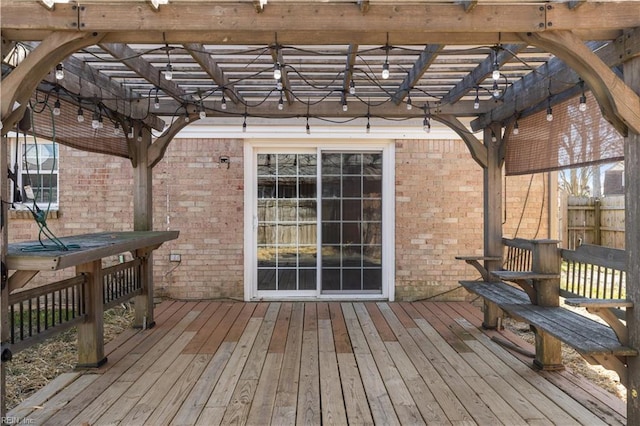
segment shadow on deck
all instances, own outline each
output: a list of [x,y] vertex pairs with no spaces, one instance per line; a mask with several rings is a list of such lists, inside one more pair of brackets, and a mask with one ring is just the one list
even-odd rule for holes
[[[165,301],[156,308],[157,327],[148,331],[127,330],[105,347],[109,362],[99,370],[65,373],[11,411],[9,417],[27,419],[32,424],[124,424],[128,425],[257,424],[451,424],[507,425],[526,424],[625,424],[626,405],[620,400],[569,372],[536,372],[529,367],[530,359],[495,344],[489,332],[480,331],[481,312],[466,302],[368,303],[287,303],[193,302]],[[506,331],[500,335],[526,348],[528,344]]]

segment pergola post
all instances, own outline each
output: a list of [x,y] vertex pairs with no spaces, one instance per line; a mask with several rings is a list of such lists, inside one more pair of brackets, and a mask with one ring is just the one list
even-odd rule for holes
[[[625,139],[624,157],[625,162],[625,239],[627,298],[634,302],[634,308],[627,309],[627,321],[629,341],[629,347],[640,348],[640,275],[640,137],[640,133],[629,128],[629,134]],[[640,357],[628,357],[627,376],[628,383],[627,392],[627,423],[631,425],[640,424],[640,401],[638,393],[640,389]],[[636,57],[624,63],[624,75],[625,83],[636,92],[640,92],[640,57]]]
[[[12,354],[7,346],[10,340],[8,298],[9,294],[8,277],[4,266],[5,262],[8,245],[8,227],[6,221],[8,214],[8,203],[2,202],[0,205],[0,218],[6,218],[0,222],[0,284],[1,288],[0,293],[0,342],[1,346],[0,375],[0,418],[6,418],[6,363]],[[0,143],[0,170],[7,171],[8,154],[7,152],[8,142],[6,136],[2,136]],[[0,199],[4,200],[8,200],[8,182],[7,173],[0,173]]]
[[[136,148],[136,162],[134,166],[134,231],[153,231],[153,219],[152,168],[149,161],[149,149],[152,137],[149,129],[138,121],[134,128],[134,137],[141,137],[134,144]],[[153,268],[152,251],[143,252],[137,251],[135,256],[141,259],[140,274],[142,293],[135,298],[135,315],[134,326],[140,328],[152,328],[155,324],[153,310]]]
[[[495,124],[484,129],[484,144],[487,154],[486,166],[483,170],[483,200],[484,222],[484,256],[502,258],[502,181],[502,162],[501,153],[502,133],[499,125]],[[490,329],[497,329],[500,312],[498,306],[485,300],[484,305],[484,316],[483,327]],[[485,267],[486,271],[498,270],[501,265],[501,260],[485,260]]]

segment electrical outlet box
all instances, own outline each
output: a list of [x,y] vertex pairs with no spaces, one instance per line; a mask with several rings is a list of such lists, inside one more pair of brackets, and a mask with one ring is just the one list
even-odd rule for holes
[[172,253],[170,255],[170,262],[180,262],[181,260],[181,256],[180,254]]

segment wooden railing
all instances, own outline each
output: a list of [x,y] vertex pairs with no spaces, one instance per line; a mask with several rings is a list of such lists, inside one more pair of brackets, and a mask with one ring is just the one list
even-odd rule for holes
[[[21,291],[9,295],[9,318],[10,340],[12,351],[16,353],[30,346],[41,342],[45,339],[64,331],[84,321],[87,313],[86,287],[88,283],[86,274],[80,274],[74,277]],[[107,310],[141,293],[142,289],[140,274],[140,259],[134,260],[109,267],[102,270],[102,311]]]
[[503,259],[503,269],[513,271],[530,271],[532,266],[532,259],[533,245],[532,241],[518,238],[512,239],[508,239],[504,238],[503,241],[504,250]]

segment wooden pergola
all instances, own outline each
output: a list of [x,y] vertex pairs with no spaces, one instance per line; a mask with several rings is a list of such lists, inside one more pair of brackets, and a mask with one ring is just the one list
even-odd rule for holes
[[[233,120],[295,118],[305,120],[414,120],[428,127],[433,119],[457,131],[484,172],[484,255],[490,259],[502,255],[501,209],[504,138],[510,134],[518,119],[544,113],[556,104],[584,94],[585,86],[597,101],[603,115],[625,139],[627,298],[634,304],[640,303],[640,142],[640,1],[611,2],[573,1],[562,2],[489,0],[411,1],[390,2],[370,0],[320,2],[276,0],[262,1],[172,0],[167,4],[153,1],[59,3],[46,1],[3,0],[1,12],[3,70],[0,110],[3,137],[13,130],[24,115],[30,99],[37,90],[62,100],[65,112],[75,119],[77,107],[103,115],[126,131],[118,148],[101,147],[93,141],[73,146],[129,158],[134,169],[134,230],[152,231],[152,168],[161,160],[170,141],[187,125],[205,117]],[[640,423],[640,364],[636,356],[628,364],[628,423]],[[628,309],[629,346],[640,349],[640,315],[636,309]],[[5,272],[2,277],[2,341],[6,342],[8,285]],[[0,258],[4,266],[7,252],[7,222],[2,223]],[[7,168],[7,143],[0,145],[1,167]],[[7,176],[0,175],[3,199],[7,199]],[[486,260],[486,269],[498,269],[497,260]],[[58,64],[64,69],[64,79],[54,77]],[[473,135],[483,130],[482,141]]]

